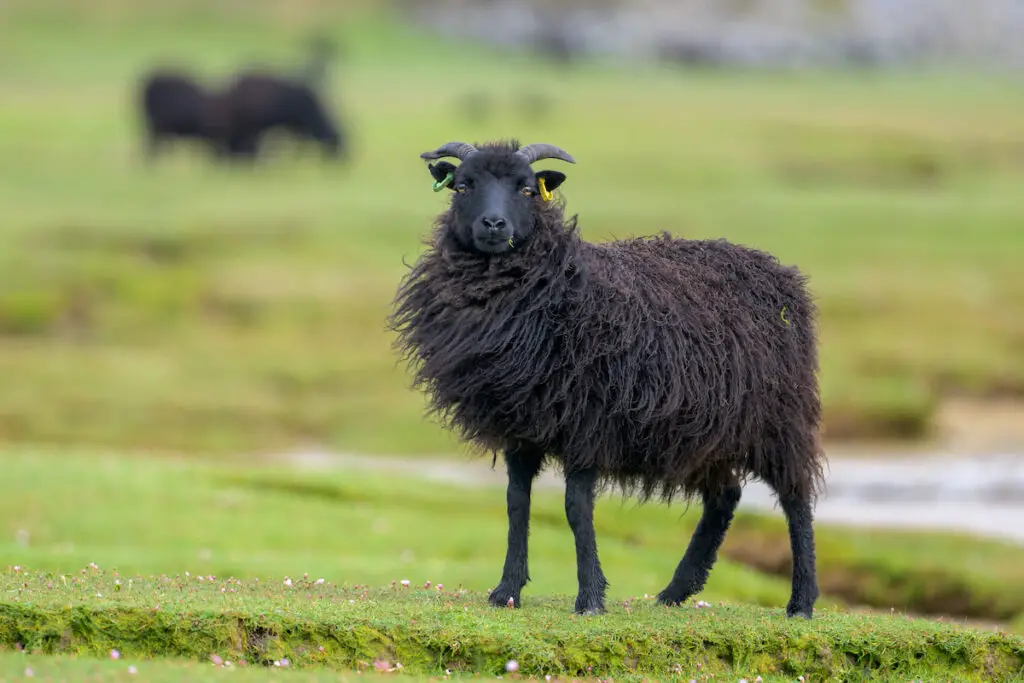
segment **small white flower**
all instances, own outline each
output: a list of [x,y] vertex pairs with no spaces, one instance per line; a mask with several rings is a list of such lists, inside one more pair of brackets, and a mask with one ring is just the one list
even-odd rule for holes
[[292,587],[293,583],[293,581],[289,578],[285,578],[283,584],[288,587]]
[[315,583],[316,585],[320,585],[324,584],[325,580],[322,578],[318,578]]
[[134,676],[137,672],[136,666],[132,665],[128,667],[128,673]]
[[403,587],[407,587],[410,586],[410,582],[408,579],[404,579],[400,582]]

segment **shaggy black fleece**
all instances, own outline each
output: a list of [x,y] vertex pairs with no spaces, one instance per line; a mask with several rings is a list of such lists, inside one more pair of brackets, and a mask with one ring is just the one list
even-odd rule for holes
[[785,499],[812,500],[822,484],[822,456],[818,439],[820,414],[814,305],[802,274],[769,254],[722,240],[686,240],[667,235],[602,243],[584,242],[559,203],[537,201],[533,239],[505,254],[492,256],[460,250],[449,236],[451,210],[440,214],[429,246],[402,281],[388,325],[398,333],[396,347],[416,368],[414,385],[428,392],[432,412],[467,440],[494,452],[534,443],[569,473],[596,467],[604,482],[645,499],[720,495],[750,475],[763,479]]

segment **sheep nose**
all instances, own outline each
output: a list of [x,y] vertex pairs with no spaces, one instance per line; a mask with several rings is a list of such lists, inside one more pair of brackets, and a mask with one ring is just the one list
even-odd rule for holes
[[497,232],[503,229],[506,225],[506,220],[499,216],[486,216],[482,218],[483,225],[491,232]]

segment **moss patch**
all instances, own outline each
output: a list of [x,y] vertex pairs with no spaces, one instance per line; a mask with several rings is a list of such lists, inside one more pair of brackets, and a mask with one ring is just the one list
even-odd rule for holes
[[267,666],[286,658],[292,666],[350,670],[373,667],[375,661],[401,664],[405,672],[436,676],[447,671],[501,674],[509,660],[516,659],[521,675],[599,676],[798,675],[835,680],[859,680],[875,676],[1009,680],[1024,673],[1024,639],[903,617],[870,617],[823,610],[810,622],[785,619],[782,610],[723,605],[669,609],[641,599],[611,604],[607,615],[585,618],[573,615],[569,596],[529,597],[521,609],[488,608],[484,594],[434,586],[375,588],[301,580],[242,581],[211,576],[125,577],[93,567],[71,576],[22,570],[6,572],[0,580],[0,646],[50,654],[106,655],[112,648],[131,658],[174,657],[208,661],[211,655]]

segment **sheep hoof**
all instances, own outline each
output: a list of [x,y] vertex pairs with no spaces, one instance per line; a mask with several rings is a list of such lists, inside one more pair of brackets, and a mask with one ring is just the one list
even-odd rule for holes
[[802,618],[808,620],[812,620],[813,607],[802,607],[790,604],[792,605],[787,606],[787,618]]
[[597,615],[605,613],[605,608],[601,600],[581,596],[576,599],[575,610],[576,614],[587,616]]
[[491,593],[488,598],[488,602],[493,606],[506,608],[511,607],[518,608],[521,606],[520,601],[520,591],[508,589],[502,585],[498,585]]
[[689,599],[689,595],[670,592],[666,589],[659,593],[656,598],[658,604],[669,606],[678,606],[684,604]]

